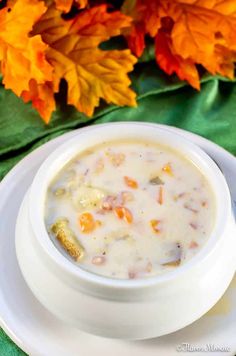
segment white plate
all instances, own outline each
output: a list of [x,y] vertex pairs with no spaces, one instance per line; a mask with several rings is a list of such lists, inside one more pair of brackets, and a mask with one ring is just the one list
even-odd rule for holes
[[[19,205],[37,170],[42,161],[60,144],[67,139],[89,128],[85,128],[68,133],[47,143],[30,154],[19,163],[13,169],[0,184],[0,309],[0,325],[15,343],[25,351],[31,355],[60,356],[72,356],[76,355],[85,356],[99,355],[126,356],[169,356],[180,355],[181,343],[187,343],[191,345],[186,348],[203,348],[197,352],[184,352],[184,355],[234,355],[236,351],[236,276],[221,301],[207,314],[195,323],[175,333],[151,340],[130,342],[119,340],[101,338],[80,331],[68,326],[50,314],[34,297],[22,278],[16,259],[14,243],[14,228]],[[206,151],[217,163],[223,171],[229,184],[233,198],[236,202],[236,184],[234,184],[236,175],[236,158],[218,146],[196,135],[175,128],[167,127],[172,131],[176,131],[190,139]],[[230,352],[214,351],[206,351],[209,344],[216,348],[229,348]]]

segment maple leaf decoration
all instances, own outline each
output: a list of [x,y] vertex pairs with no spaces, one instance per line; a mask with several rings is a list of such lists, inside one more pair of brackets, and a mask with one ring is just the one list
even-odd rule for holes
[[[176,73],[181,80],[187,80],[195,89],[200,89],[199,64],[213,75],[217,73],[230,78],[234,78],[234,64],[236,60],[236,0],[124,0],[121,11],[113,11],[115,4],[110,1],[100,0],[10,0],[4,2],[0,9],[0,66],[5,88],[10,89],[26,102],[30,102],[47,124],[50,120],[51,116],[56,107],[54,94],[58,92],[60,82],[63,78],[67,83],[67,103],[73,105],[82,113],[92,116],[101,99],[120,106],[136,106],[136,95],[131,89],[128,73],[132,71],[137,58],[141,56],[146,46],[145,40],[146,34],[154,39],[156,61],[161,69],[170,75]],[[130,49],[105,51],[100,48],[101,43],[119,35],[125,35]],[[132,55],[131,50],[136,56]]]
[[[73,4],[74,0],[55,0],[55,4],[57,9],[64,12],[69,12]],[[88,1],[86,0],[75,0],[75,4],[81,9],[85,8],[87,5]]]
[[[131,53],[129,49],[103,51],[98,47],[102,42],[120,34],[123,28],[130,26],[131,19],[119,11],[113,12],[107,12],[107,5],[101,5],[80,12],[71,20],[64,20],[61,15],[65,11],[69,10],[73,1],[47,1],[48,8],[43,1],[35,0],[8,0],[8,6],[0,10],[0,55],[1,71],[3,75],[3,84],[26,102],[30,101],[47,124],[56,106],[54,95],[59,89],[60,80],[64,78],[68,83],[68,91],[67,102],[88,116],[92,115],[101,98],[107,102],[122,105],[136,106],[135,93],[129,88],[130,82],[127,73],[131,71],[137,60]],[[80,9],[88,4],[86,0],[74,0]]]
[[123,7],[123,12],[133,17],[134,23],[129,31],[128,38],[129,47],[137,56],[141,56],[145,47],[144,39],[146,34],[155,38],[155,54],[158,65],[168,74],[176,73],[180,79],[188,81],[194,88],[199,89],[200,87],[199,75],[196,64],[200,64],[212,74],[220,74],[228,77],[232,79],[234,76],[234,64],[236,57],[236,1],[228,0],[155,0],[151,1],[137,0],[125,0]]
[[21,96],[29,91],[29,83],[32,81],[38,85],[42,86],[46,83],[44,82],[52,80],[52,73],[53,69],[46,59],[45,52],[47,46],[42,40],[40,35],[30,37],[29,34],[32,29],[34,24],[42,15],[47,9],[43,3],[36,0],[20,0],[18,1],[10,1],[8,7],[4,8],[0,11],[0,53],[1,71],[3,75],[3,83],[7,89],[11,89],[16,95]]
[[106,102],[116,104],[122,106],[127,105],[136,107],[135,94],[129,87],[130,81],[126,73],[132,71],[133,67],[137,60],[130,52],[130,50],[114,50],[104,51],[99,48],[100,43],[120,34],[122,28],[130,26],[131,19],[126,16],[119,11],[108,13],[106,5],[101,5],[79,13],[76,17],[71,20],[63,20],[60,12],[52,5],[36,25],[34,30],[34,34],[40,34],[45,42],[49,45],[46,54],[48,60],[54,69],[53,83],[54,91],[57,91],[60,80],[63,78],[67,81],[68,87],[68,95],[67,100],[68,104],[74,105],[79,111],[84,113],[89,116],[93,114],[95,107],[99,105],[100,98],[103,98]]

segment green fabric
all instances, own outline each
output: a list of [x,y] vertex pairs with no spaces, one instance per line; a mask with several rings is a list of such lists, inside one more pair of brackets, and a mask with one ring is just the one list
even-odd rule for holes
[[0,355],[3,356],[22,356],[27,355],[17,347],[4,332],[1,328],[0,331]]
[[0,85],[0,179],[27,153],[49,140],[72,129],[91,124],[104,122],[133,120],[157,122],[180,127],[189,130],[206,137],[221,145],[230,151],[236,154],[236,129],[234,129],[236,112],[236,87],[233,82],[210,76],[204,77],[202,81],[202,89],[199,93],[174,77],[169,78],[157,69],[155,63],[139,63],[132,75],[133,86],[138,94],[138,108],[121,108],[113,106],[108,107],[103,103],[92,119],[88,119],[70,106],[66,106],[59,97],[60,104],[49,125],[45,125],[30,105],[26,105],[10,91],[6,91]]
[[[206,76],[202,79],[202,88],[200,94],[184,83],[178,81],[176,77],[168,77],[158,70],[154,62],[146,63],[144,57],[144,63],[139,63],[132,75],[133,86],[138,94],[138,108],[120,108],[113,106],[107,107],[103,102],[92,119],[88,119],[73,108],[65,105],[62,98],[58,97],[58,109],[48,126],[43,123],[35,111],[28,105],[23,104],[21,100],[9,91],[5,91],[0,85],[0,179],[25,155],[37,147],[55,137],[71,130],[85,125],[115,121],[145,121],[161,123],[176,126],[199,134],[219,144],[236,155],[236,87],[235,83],[221,78]],[[0,356],[23,355],[2,331],[0,334]]]

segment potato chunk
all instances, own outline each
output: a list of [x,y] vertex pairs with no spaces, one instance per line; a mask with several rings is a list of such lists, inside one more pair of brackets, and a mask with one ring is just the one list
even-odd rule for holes
[[96,207],[100,204],[102,199],[104,198],[105,194],[101,189],[86,186],[82,186],[77,189],[77,190],[73,192],[73,203],[76,208],[80,210],[86,209],[90,209]]

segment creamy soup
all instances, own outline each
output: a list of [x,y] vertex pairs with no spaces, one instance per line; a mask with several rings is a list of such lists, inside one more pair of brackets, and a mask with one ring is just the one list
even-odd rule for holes
[[46,199],[45,220],[48,232],[52,240],[61,252],[84,269],[94,273],[115,278],[131,279],[147,277],[164,273],[176,269],[190,259],[199,251],[209,238],[214,224],[215,214],[215,199],[211,188],[207,180],[201,172],[193,163],[170,148],[153,143],[124,141],[104,143],[85,151],[73,159],[62,169],[49,186]]

